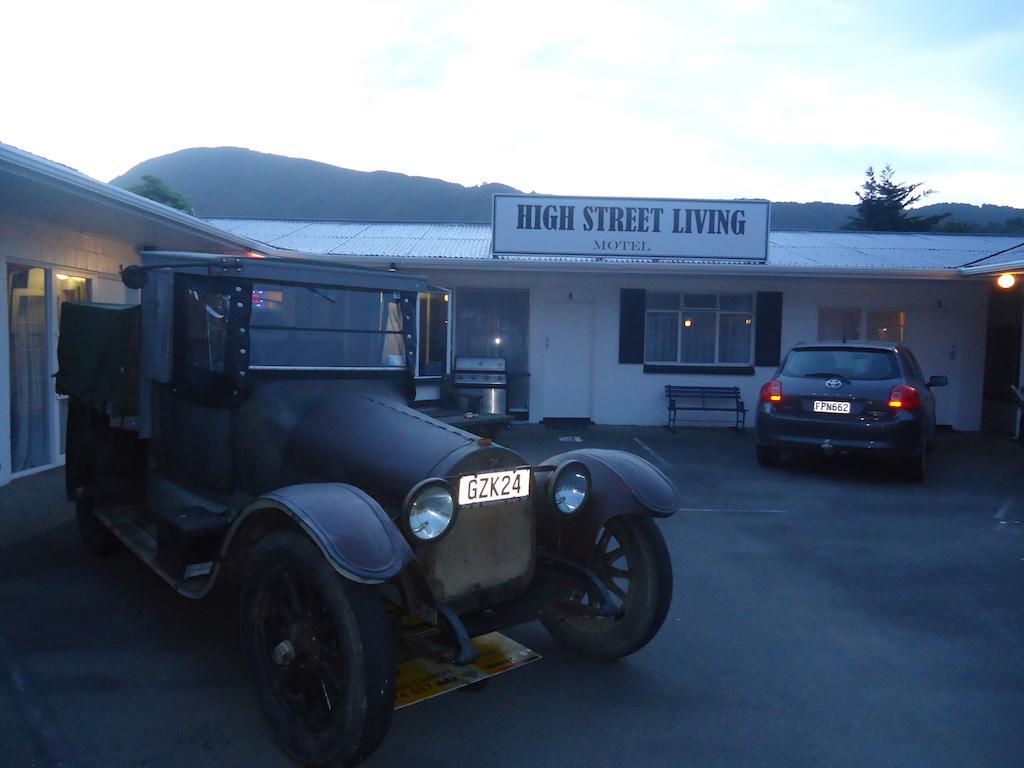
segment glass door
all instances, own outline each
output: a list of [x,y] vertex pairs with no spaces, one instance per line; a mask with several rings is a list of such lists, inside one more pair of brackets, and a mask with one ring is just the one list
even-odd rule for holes
[[[67,302],[86,302],[91,301],[91,279],[79,276],[75,276],[57,272],[55,276],[56,314],[56,327],[53,334],[54,338],[58,337],[62,307]],[[57,441],[57,453],[63,456],[65,452],[67,420],[68,412],[68,397],[63,395],[57,395],[58,426]],[[54,373],[57,365],[54,364]]]
[[509,381],[507,400],[509,414],[527,414],[529,407],[528,336],[529,332],[529,294],[527,290],[458,288],[456,292],[455,323],[455,354],[476,357],[505,356]]
[[16,473],[52,463],[50,444],[50,415],[53,392],[49,372],[50,356],[47,329],[47,273],[46,269],[8,263],[8,274],[10,377],[11,437],[11,472]]

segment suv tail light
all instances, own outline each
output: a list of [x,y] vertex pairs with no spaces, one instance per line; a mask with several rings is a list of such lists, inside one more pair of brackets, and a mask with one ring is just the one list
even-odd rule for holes
[[782,386],[779,380],[773,379],[764,384],[760,391],[760,398],[762,402],[780,402],[782,399]]
[[891,409],[906,409],[910,410],[920,408],[922,404],[920,394],[916,388],[905,385],[897,385],[892,388],[890,395],[888,404]]

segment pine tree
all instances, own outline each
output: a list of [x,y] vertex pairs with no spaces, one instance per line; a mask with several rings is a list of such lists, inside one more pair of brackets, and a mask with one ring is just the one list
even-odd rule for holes
[[930,216],[911,216],[908,211],[911,206],[931,194],[935,190],[919,190],[923,183],[898,184],[893,178],[894,170],[887,164],[878,176],[872,167],[868,167],[862,189],[856,192],[858,199],[857,216],[851,218],[845,229],[875,231],[905,231],[924,232],[929,231],[950,214]]

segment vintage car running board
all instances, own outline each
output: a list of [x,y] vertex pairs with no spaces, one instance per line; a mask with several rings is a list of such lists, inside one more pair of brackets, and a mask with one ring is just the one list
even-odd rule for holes
[[96,517],[132,552],[168,584],[181,594],[188,597],[201,597],[205,592],[214,567],[213,562],[190,565],[185,571],[186,579],[177,579],[160,565],[157,558],[158,547],[155,533],[145,521],[145,508],[140,506],[119,506],[95,510]]

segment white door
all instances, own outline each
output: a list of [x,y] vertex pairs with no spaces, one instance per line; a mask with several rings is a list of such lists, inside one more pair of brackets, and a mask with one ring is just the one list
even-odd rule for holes
[[593,304],[576,302],[546,302],[544,314],[543,361],[543,418],[591,418],[591,409],[593,324]]
[[955,419],[954,406],[959,398],[962,384],[959,380],[959,351],[956,346],[957,332],[954,312],[944,309],[909,312],[904,341],[911,349],[921,368],[926,380],[934,375],[946,375],[949,380],[949,386],[932,389],[936,403],[936,423],[940,425],[952,425]]

